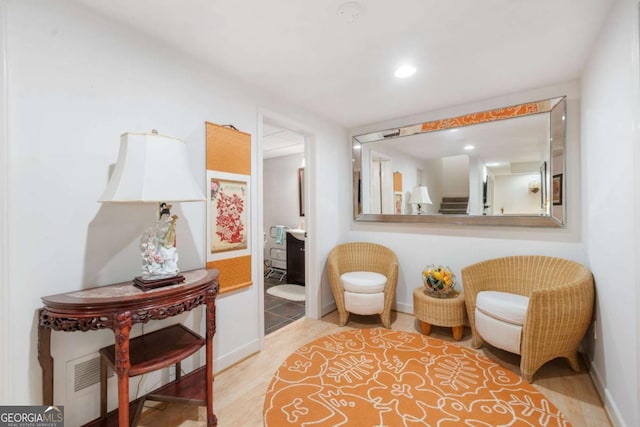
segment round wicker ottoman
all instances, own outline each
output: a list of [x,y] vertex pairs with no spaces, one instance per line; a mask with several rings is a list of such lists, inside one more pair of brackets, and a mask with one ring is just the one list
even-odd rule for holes
[[420,287],[413,290],[414,315],[421,321],[422,334],[429,335],[432,324],[433,325],[448,327],[452,327],[453,337],[457,342],[462,338],[463,334],[466,313],[464,295],[462,292],[453,294],[447,298],[437,298],[429,296],[424,292],[424,287]]

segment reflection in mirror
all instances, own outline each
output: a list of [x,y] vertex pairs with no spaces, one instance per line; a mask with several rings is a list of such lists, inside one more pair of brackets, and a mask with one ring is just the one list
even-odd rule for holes
[[353,188],[354,216],[357,221],[433,222],[498,225],[559,226],[564,225],[564,182],[566,105],[564,97],[519,105],[355,136],[353,140]]
[[298,168],[298,188],[299,212],[299,216],[302,216],[301,217],[305,216],[305,209],[304,202],[305,198],[304,191],[304,168]]

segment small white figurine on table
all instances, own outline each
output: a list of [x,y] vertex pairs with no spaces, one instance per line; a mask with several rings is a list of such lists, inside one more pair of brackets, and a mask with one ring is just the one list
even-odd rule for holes
[[154,226],[148,228],[143,235],[140,242],[140,247],[143,266],[143,279],[148,280],[176,276],[179,272],[178,265],[178,256],[176,248],[175,226],[178,216],[170,213],[171,206],[162,202],[161,207],[160,217]]

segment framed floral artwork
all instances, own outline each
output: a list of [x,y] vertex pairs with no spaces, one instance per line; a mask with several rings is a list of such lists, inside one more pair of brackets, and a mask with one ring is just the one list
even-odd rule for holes
[[246,251],[249,247],[249,178],[241,175],[217,173],[208,170],[207,181],[209,186],[208,203],[208,227],[209,253],[213,254],[232,251]]
[[400,193],[401,194],[396,193],[395,195],[394,193],[394,213],[397,214],[402,214],[402,194]]

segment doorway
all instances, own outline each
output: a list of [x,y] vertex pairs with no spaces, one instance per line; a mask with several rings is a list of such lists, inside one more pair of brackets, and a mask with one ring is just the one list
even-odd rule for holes
[[385,155],[371,151],[370,177],[371,187],[371,214],[394,214],[394,203],[393,196],[394,192],[393,185],[393,173],[391,167],[391,158]]
[[264,115],[262,126],[263,235],[264,239],[263,253],[264,259],[264,334],[267,335],[304,316],[307,292],[305,285],[307,224],[308,210],[304,207],[305,193],[304,172],[306,159],[305,155],[306,135]]

